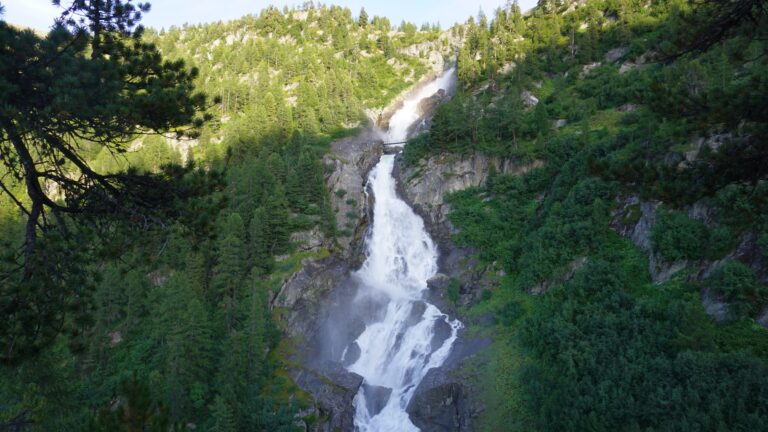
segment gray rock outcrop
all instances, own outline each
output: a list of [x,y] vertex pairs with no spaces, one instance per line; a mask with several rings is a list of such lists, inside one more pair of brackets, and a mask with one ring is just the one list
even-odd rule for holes
[[293,275],[271,301],[273,307],[281,308],[284,312],[281,317],[289,337],[310,337],[317,333],[318,315],[323,303],[337,286],[338,282],[344,279],[350,273],[346,263],[336,258],[332,257],[327,259],[317,261],[309,260],[302,261],[302,269]]
[[334,142],[330,152],[324,159],[324,163],[333,169],[326,182],[331,194],[331,204],[336,213],[337,227],[341,234],[337,240],[347,258],[358,251],[359,241],[367,225],[365,194],[364,190],[368,174],[372,168],[378,161],[383,152],[382,140],[374,131],[368,131],[356,137]]
[[[670,262],[665,261],[661,255],[654,251],[651,239],[653,228],[657,221],[657,214],[662,202],[656,201],[643,201],[637,195],[619,198],[619,205],[613,214],[612,229],[632,242],[645,252],[648,258],[650,275],[653,282],[659,284],[669,281],[673,276],[686,269],[691,270],[688,280],[701,281],[706,279],[716,270],[729,261],[739,261],[749,266],[754,271],[760,283],[768,283],[768,267],[757,243],[757,237],[752,231],[742,234],[735,249],[721,259],[693,261],[685,260]],[[701,293],[702,305],[709,316],[716,322],[722,322],[731,319],[728,304],[705,289]],[[700,221],[706,225],[714,224],[711,208],[698,201],[685,209],[689,217]],[[756,317],[756,321],[764,327],[768,327],[768,308]]]
[[388,402],[392,392],[391,388],[367,384],[363,384],[363,390],[366,402],[366,408],[370,416],[373,417],[382,411]]
[[348,432],[354,431],[354,411],[353,400],[363,382],[363,377],[348,371],[338,363],[327,363],[316,369],[305,368],[289,370],[290,374],[296,384],[314,398],[320,414],[325,421],[326,429],[335,431]]
[[457,380],[451,379],[443,368],[434,368],[428,372],[415,392],[408,406],[407,411],[412,422],[424,432],[451,432],[468,430],[467,420],[469,415],[463,387]]
[[396,172],[398,179],[401,193],[409,203],[425,218],[428,225],[432,228],[438,225],[446,225],[449,234],[454,231],[447,220],[449,208],[445,201],[448,194],[474,187],[483,186],[487,181],[492,166],[499,174],[521,175],[535,168],[542,166],[543,162],[536,160],[528,162],[487,156],[479,152],[468,155],[462,156],[451,154],[442,154],[422,161],[416,166],[404,167],[399,163]]

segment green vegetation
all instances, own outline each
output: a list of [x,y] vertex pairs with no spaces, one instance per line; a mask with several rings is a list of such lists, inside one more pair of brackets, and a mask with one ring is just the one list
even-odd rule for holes
[[707,227],[701,222],[690,218],[685,214],[677,212],[661,212],[651,234],[651,239],[655,250],[659,252],[665,260],[674,261],[690,259],[695,261],[709,257],[708,248],[718,246],[711,242],[711,236]]
[[[283,369],[285,360],[278,326],[269,307],[284,279],[300,268],[302,258],[327,255],[327,249],[298,253],[291,234],[319,228],[330,245],[338,234],[322,161],[331,141],[355,133],[364,120],[363,109],[384,105],[427,71],[421,59],[399,52],[411,44],[437,40],[438,29],[403,23],[395,33],[386,17],[353,18],[349,9],[310,5],[285,11],[271,8],[233,22],[181,27],[159,32],[136,27],[139,8],[105,0],[75,2],[85,21],[73,20],[44,37],[0,23],[0,45],[5,53],[0,64],[6,115],[0,128],[0,180],[5,193],[0,196],[0,331],[0,429],[40,430],[140,430],[290,431],[317,419],[295,417],[310,401],[295,388]],[[40,191],[24,181],[28,165],[20,164],[11,126],[21,129],[35,167]],[[30,232],[35,235],[35,251],[20,255]],[[42,190],[45,194],[37,220],[31,217]]]
[[761,310],[768,300],[768,289],[758,281],[754,273],[750,268],[739,262],[729,262],[716,270],[712,276],[706,280],[705,286],[710,289],[712,293],[727,302],[733,315],[737,317],[744,315],[753,315]]
[[[330,198],[345,199],[346,190],[327,191],[322,159],[331,141],[357,132],[364,122],[363,109],[384,105],[427,71],[419,55],[409,55],[404,48],[427,41],[445,49],[437,28],[403,23],[394,32],[389,20],[335,6],[273,7],[235,21],[146,32],[136,25],[143,7],[105,0],[84,0],[49,35],[41,36],[0,23],[0,95],[0,313],[0,429],[40,430],[296,430],[319,419],[296,417],[311,402],[289,380],[285,368],[289,348],[269,307],[281,285],[309,257],[326,257],[332,249],[299,252],[293,234],[320,230],[331,249],[337,236],[352,236],[355,224],[338,227]],[[493,315],[493,323],[470,330],[493,335],[490,362],[480,370],[486,409],[476,423],[480,430],[762,430],[768,422],[768,332],[756,322],[768,304],[765,276],[768,253],[768,44],[765,1],[593,0],[587,2],[543,1],[525,17],[515,3],[450,30],[466,42],[458,53],[459,94],[438,109],[431,130],[406,146],[404,161],[414,167],[435,153],[482,153],[538,166],[517,177],[491,172],[486,185],[449,196],[457,244],[474,247],[483,265],[507,275],[466,313],[474,316]],[[640,202],[658,205],[642,249],[620,235],[644,217]],[[696,265],[655,283],[649,273],[649,255],[659,265],[691,260]],[[702,297],[727,304],[729,315],[717,324],[702,307]],[[448,299],[460,304],[460,283],[450,280]]]
[[[468,312],[473,317],[493,313],[493,325],[473,329],[493,335],[495,342],[483,372],[486,412],[480,418],[479,430],[747,430],[764,428],[768,332],[753,320],[766,307],[765,280],[731,254],[745,238],[757,237],[757,249],[764,247],[766,199],[765,144],[765,102],[753,98],[764,93],[763,78],[768,72],[767,45],[754,36],[765,33],[764,1],[714,2],[604,0],[573,7],[571,2],[541,2],[531,14],[523,17],[515,6],[497,11],[490,23],[483,15],[461,28],[468,42],[459,54],[459,77],[464,89],[450,102],[439,108],[430,132],[410,142],[405,151],[405,163],[417,167],[431,154],[480,152],[522,162],[538,160],[544,165],[515,178],[491,172],[486,186],[450,195],[451,221],[459,230],[455,242],[476,248],[479,258],[494,270],[505,270],[503,284]],[[662,264],[685,259],[707,264],[726,258],[725,263],[702,276],[692,267],[657,285],[650,280],[648,254],[616,232],[639,223],[642,213],[639,204],[625,205],[627,196],[662,203],[645,242]],[[714,323],[701,304],[703,293],[728,304],[731,315],[725,323]],[[687,35],[704,33],[720,28],[719,39],[703,45]],[[735,10],[739,7],[753,12],[754,22]],[[740,16],[735,24],[723,17]]]

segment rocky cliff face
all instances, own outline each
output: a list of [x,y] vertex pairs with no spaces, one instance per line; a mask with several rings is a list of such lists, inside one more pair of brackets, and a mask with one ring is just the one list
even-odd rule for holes
[[[497,271],[491,266],[480,266],[471,249],[457,247],[450,238],[456,231],[447,218],[450,208],[446,202],[447,194],[486,184],[492,168],[501,174],[520,175],[542,165],[541,161],[522,162],[517,160],[496,158],[478,153],[468,155],[445,154],[421,161],[416,167],[405,167],[399,159],[395,169],[400,194],[424,219],[428,230],[440,247],[440,267],[442,272],[429,281],[429,300],[449,314],[457,314],[461,305],[467,306],[475,302],[484,290],[497,286],[503,273]],[[417,389],[407,409],[412,422],[424,431],[470,431],[472,421],[483,408],[478,396],[479,392],[475,386],[479,378],[471,376],[472,364],[487,361],[484,349],[492,341],[462,333],[444,366],[430,371]]]
[[313,411],[322,420],[322,424],[317,425],[311,430],[324,431],[354,431],[354,411],[353,400],[363,382],[363,377],[348,371],[338,363],[328,363],[315,368],[290,369],[290,374],[296,384],[307,392],[315,399],[317,406]]
[[[302,269],[289,279],[271,302],[279,313],[287,335],[294,341],[295,352],[289,373],[297,384],[315,399],[314,412],[323,419],[313,430],[354,430],[352,399],[360,387],[359,377],[346,372],[341,362],[355,355],[353,342],[364,329],[364,315],[372,313],[364,303],[355,303],[357,287],[352,272],[363,259],[363,241],[370,217],[367,210],[373,208],[365,191],[368,173],[380,158],[383,148],[378,132],[371,130],[356,137],[336,142],[325,160],[330,172],[327,178],[340,234],[333,256],[322,260],[308,260],[302,263]],[[449,238],[453,230],[446,217],[449,210],[444,199],[449,193],[484,184],[492,167],[504,174],[522,174],[542,163],[538,162],[522,163],[475,154],[468,156],[443,156],[425,161],[416,169],[396,168],[402,196],[425,218],[427,227],[441,248],[441,267],[445,272],[430,282],[430,299],[450,313],[455,314],[458,306],[446,295],[454,280],[460,285],[461,303],[473,302],[482,290],[498,283],[499,274],[478,268],[470,250],[456,248]],[[414,422],[423,430],[466,430],[472,416],[479,411],[471,379],[457,372],[491,341],[461,336],[444,368],[433,370],[419,388],[408,410]],[[439,92],[420,102],[422,119],[409,133],[416,134],[427,127],[436,107],[450,95]],[[311,232],[299,241],[311,249],[319,240]],[[396,105],[383,114],[394,112]]]
[[416,166],[408,167],[398,164],[398,176],[401,186],[401,191],[410,203],[426,218],[428,223],[435,226],[444,225],[449,228],[449,232],[453,230],[447,219],[449,208],[445,201],[446,196],[451,193],[484,185],[487,181],[492,166],[500,174],[520,175],[542,165],[541,161],[524,162],[511,159],[504,159],[488,156],[477,152],[469,155],[463,155],[445,154],[433,157],[423,161]]
[[362,234],[367,226],[366,201],[365,187],[368,174],[383,153],[382,141],[374,130],[369,130],[354,138],[333,142],[330,153],[324,157],[324,163],[332,170],[326,182],[331,194],[332,207],[336,213],[337,227],[339,233],[338,242],[344,255],[348,259],[358,251]]
[[[654,283],[659,284],[666,282],[681,271],[686,269],[691,270],[689,280],[703,281],[727,261],[736,260],[748,265],[753,269],[762,283],[768,283],[768,268],[757,244],[756,234],[749,232],[742,234],[735,249],[720,260],[680,261],[668,262],[652,249],[651,234],[657,220],[658,210],[662,203],[658,201],[644,201],[635,195],[618,198],[619,204],[613,215],[612,228],[646,252],[649,262],[649,272]],[[701,293],[702,304],[709,316],[717,322],[729,320],[728,304],[704,289]],[[700,202],[686,208],[689,217],[700,221],[706,225],[712,224],[711,210]],[[762,326],[768,328],[768,308],[765,309],[756,320]]]
[[441,243],[445,243],[455,231],[447,218],[450,209],[445,200],[448,194],[485,184],[492,166],[499,174],[521,175],[543,164],[540,160],[527,162],[488,156],[477,152],[469,155],[444,154],[423,160],[417,166],[405,167],[400,160],[396,169],[401,194],[425,220],[433,236]]

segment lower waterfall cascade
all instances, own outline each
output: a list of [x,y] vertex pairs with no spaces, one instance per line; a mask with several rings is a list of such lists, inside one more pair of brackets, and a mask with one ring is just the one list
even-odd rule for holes
[[[423,299],[428,280],[438,272],[438,249],[425,229],[424,221],[397,195],[394,174],[395,155],[384,155],[369,175],[368,190],[374,194],[373,224],[366,240],[367,256],[361,268],[354,275],[360,283],[360,295],[377,299],[376,321],[369,324],[355,342],[360,350],[360,357],[347,369],[364,377],[364,382],[355,398],[355,429],[361,432],[396,431],[419,431],[410,420],[406,409],[418,385],[430,369],[441,366],[448,356],[462,326],[461,322],[454,320]],[[405,141],[408,137],[408,130],[420,119],[419,102],[442,89],[447,91],[455,82],[455,69],[450,69],[405,100],[402,107],[391,117],[390,126],[385,138],[387,142]],[[379,389],[389,396],[382,398],[370,389]]]

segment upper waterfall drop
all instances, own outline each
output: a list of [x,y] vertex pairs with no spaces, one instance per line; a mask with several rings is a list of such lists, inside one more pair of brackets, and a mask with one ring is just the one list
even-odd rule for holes
[[[384,155],[369,176],[369,187],[375,197],[372,228],[367,241],[367,258],[355,276],[360,282],[359,296],[372,299],[377,309],[364,331],[355,342],[360,350],[360,357],[347,368],[364,377],[364,384],[355,398],[355,428],[360,431],[416,431],[420,430],[410,421],[406,408],[417,387],[429,369],[442,365],[449,353],[462,325],[458,320],[452,320],[435,306],[423,301],[423,293],[427,288],[427,280],[437,273],[438,249],[425,229],[423,220],[403,201],[397,196],[395,179],[393,175],[395,155]],[[415,92],[391,118],[386,138],[390,142],[406,141],[410,126],[420,119],[419,102],[443,89],[449,91],[455,82],[455,70],[451,69]]]
[[434,80],[425,85],[404,101],[402,107],[397,110],[392,116],[389,123],[389,128],[385,135],[385,142],[402,142],[408,139],[408,129],[417,122],[421,115],[419,108],[420,101],[433,95],[442,89],[449,93],[457,84],[456,69],[452,67]]

